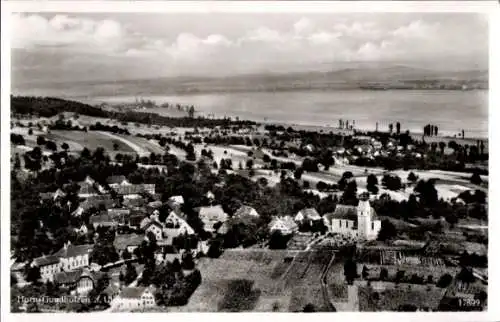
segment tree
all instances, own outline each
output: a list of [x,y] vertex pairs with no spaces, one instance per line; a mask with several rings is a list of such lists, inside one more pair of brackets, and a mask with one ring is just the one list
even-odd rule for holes
[[408,181],[414,183],[418,180],[418,177],[412,172],[410,172],[407,178]]
[[437,287],[444,288],[448,287],[451,283],[453,279],[453,278],[450,274],[446,273],[447,274],[442,275],[436,284]]
[[347,205],[357,205],[358,201],[357,196],[357,185],[355,180],[351,180],[347,185],[343,193],[341,198],[342,202],[343,203]]
[[367,267],[365,266],[367,265],[364,265],[362,271],[362,278],[366,280],[369,274],[369,271]]
[[301,177],[303,173],[303,169],[300,167],[296,169],[294,173],[294,177],[296,180],[300,180]]
[[441,151],[441,154],[444,155],[444,150],[446,146],[446,143],[441,141],[440,143],[439,141],[439,147]]
[[39,267],[35,266],[36,267],[28,267],[27,273],[26,276],[26,281],[36,284],[40,280],[41,276]]
[[289,238],[281,233],[279,230],[274,230],[271,234],[269,241],[269,248],[272,249],[286,249]]
[[191,251],[186,251],[182,256],[182,268],[186,270],[190,270],[194,269],[195,265]]
[[303,312],[308,313],[316,312],[315,306],[313,304],[309,303],[305,305],[303,309]]
[[28,131],[28,135],[33,135],[33,129],[30,128]]
[[470,269],[463,267],[456,277],[457,279],[458,280],[464,283],[470,284],[474,282],[476,278],[475,277]]
[[123,249],[125,250],[122,253],[122,259],[124,260],[128,260],[130,259],[132,255],[130,253],[127,249]]
[[42,136],[38,136],[37,139],[37,145],[45,145],[46,143],[46,141],[44,137]]
[[61,148],[66,151],[69,149],[69,145],[65,142],[61,144]]
[[358,277],[357,269],[357,265],[355,261],[351,258],[347,259],[344,265],[344,275],[346,280],[349,285],[353,285],[354,279]]
[[470,182],[473,184],[480,185],[482,182],[482,180],[478,171],[475,171],[472,176],[471,175]]
[[367,178],[367,190],[373,194],[377,194],[378,193],[378,189],[377,184],[378,186],[378,181],[377,177],[373,174],[370,174]]
[[391,122],[388,127],[389,127],[389,133],[392,134],[393,130],[393,125]]
[[378,234],[377,240],[384,241],[389,240],[397,236],[397,232],[396,228],[389,219],[384,219],[381,223],[381,228]]
[[117,142],[114,142],[113,145],[113,150],[116,151],[118,150],[119,146]]
[[387,268],[383,268],[385,267],[381,268],[380,273],[379,279],[382,281],[386,281],[388,278],[388,272]]
[[253,161],[252,159],[248,159],[246,162],[246,165],[247,169],[252,169],[253,167]]
[[135,267],[130,263],[128,263],[126,267],[126,272],[124,275],[124,276],[123,280],[126,285],[128,285],[134,281],[137,277],[138,275]]
[[397,122],[396,125],[396,134],[398,135],[400,134],[401,126],[400,122]]

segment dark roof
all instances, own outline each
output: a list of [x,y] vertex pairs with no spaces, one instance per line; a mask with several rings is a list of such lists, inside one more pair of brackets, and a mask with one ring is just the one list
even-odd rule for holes
[[64,247],[54,254],[54,256],[63,257],[63,258],[74,257],[81,255],[88,254],[93,250],[94,245],[90,244],[80,245],[73,245],[69,244],[66,248]]
[[117,175],[115,176],[111,176],[106,179],[106,182],[109,184],[118,184],[126,180],[126,177],[123,175]]
[[144,239],[144,235],[132,234],[125,234],[123,235],[117,235],[113,243],[114,247],[118,250],[123,250],[127,248],[129,246],[137,246],[141,244]]
[[146,287],[125,287],[127,288],[123,288],[121,294],[120,292],[120,297],[123,298],[140,298],[146,289]]
[[150,221],[148,224],[146,224],[143,229],[143,230],[147,230],[150,226],[155,225],[161,228],[163,228],[162,224],[155,220]]
[[51,255],[52,256],[44,256],[36,258],[33,260],[33,264],[39,267],[45,266],[54,264],[59,263],[59,257]]
[[357,221],[357,207],[355,206],[343,205],[337,205],[334,212],[333,213],[329,213],[325,215],[329,220],[334,219],[344,219],[348,220]]
[[82,269],[78,269],[76,270],[72,270],[72,271],[56,273],[54,276],[54,279],[55,283],[60,284],[71,284],[76,283],[79,278],[81,275],[83,270]]

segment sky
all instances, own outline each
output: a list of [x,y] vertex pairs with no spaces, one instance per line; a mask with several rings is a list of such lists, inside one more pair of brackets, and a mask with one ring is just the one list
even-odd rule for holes
[[427,68],[468,69],[486,68],[488,60],[488,21],[485,15],[469,13],[363,13],[294,14],[220,13],[204,14],[132,13],[86,14],[62,13],[50,14],[25,13],[12,15],[11,54],[13,83],[95,81],[184,76],[228,76],[236,74],[317,70],[327,71],[356,62],[406,63]]

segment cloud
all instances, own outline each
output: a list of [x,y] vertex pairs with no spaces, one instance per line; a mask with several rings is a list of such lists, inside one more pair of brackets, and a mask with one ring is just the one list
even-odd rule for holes
[[98,21],[82,18],[76,18],[65,15],[56,15],[50,19],[37,15],[29,15],[13,14],[12,19],[14,33],[11,38],[12,41],[11,46],[16,49],[32,49],[38,47],[66,47],[71,50],[90,51],[113,51],[121,48],[127,45],[127,41],[133,40],[126,38],[130,36],[119,22],[107,19]]
[[[470,46],[472,39],[479,39],[478,31],[464,25],[453,23],[453,19],[444,20],[420,18],[391,19],[387,16],[377,19],[369,15],[361,19],[333,19],[328,23],[321,23],[310,17],[303,17],[278,28],[264,22],[229,33],[223,31],[209,32],[210,24],[205,25],[208,32],[202,33],[186,29],[178,33],[158,33],[139,28],[140,22],[131,23],[115,17],[111,19],[102,19],[78,16],[58,15],[49,18],[36,14],[15,14],[13,20],[12,47],[24,53],[14,60],[14,70],[18,70],[29,61],[31,68],[58,70],[60,66],[77,66],[88,67],[95,71],[95,77],[103,77],[117,70],[115,74],[129,77],[167,76],[181,74],[215,74],[275,70],[279,68],[293,70],[301,66],[310,66],[317,64],[327,66],[336,62],[363,61],[425,60],[430,58],[437,61],[446,60],[458,54],[475,59],[478,53],[486,54],[484,40],[475,42],[476,46]],[[58,53],[58,60],[43,58],[54,52]],[[37,66],[36,61],[48,61],[43,67]],[[60,71],[66,73],[70,67]],[[485,25],[481,19],[481,26]]]

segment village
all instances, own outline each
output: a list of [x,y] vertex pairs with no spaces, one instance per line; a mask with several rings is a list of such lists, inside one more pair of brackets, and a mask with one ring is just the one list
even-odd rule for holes
[[[426,127],[422,136],[404,131],[398,121],[387,130],[362,131],[356,129],[355,121],[339,121],[338,127],[327,130],[312,131],[278,125],[263,125],[225,119],[206,126],[196,126],[204,121],[190,115],[177,119],[163,119],[178,125],[155,124],[154,117],[132,121],[119,120],[121,112],[108,116],[105,110],[87,106],[76,112],[56,112],[51,116],[27,115],[19,108],[11,123],[12,163],[12,246],[11,285],[12,311],[43,312],[70,311],[77,312],[98,311],[117,312],[268,311],[301,312],[324,311],[457,311],[485,310],[487,297],[487,227],[488,157],[487,142],[473,138],[438,136],[437,125]],[[21,298],[73,296],[76,300],[72,304],[23,302]]]

